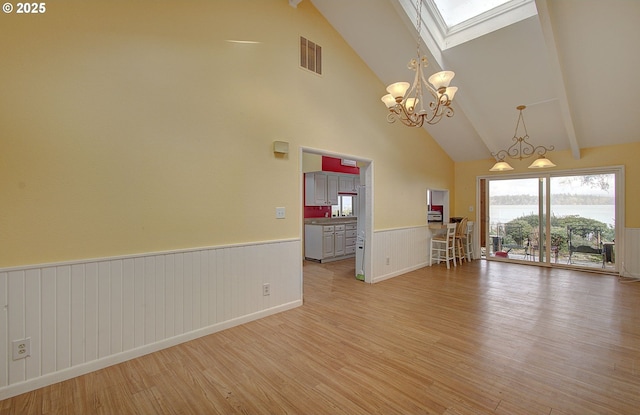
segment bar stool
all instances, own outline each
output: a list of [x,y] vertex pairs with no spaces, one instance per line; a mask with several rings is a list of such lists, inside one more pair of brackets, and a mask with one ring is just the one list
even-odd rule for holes
[[468,219],[465,217],[457,224],[455,238],[455,250],[454,248],[456,258],[460,261],[460,265],[462,265],[462,261],[466,259],[466,251],[465,247],[466,243],[465,241],[467,226]]
[[443,254],[448,270],[450,267],[449,261],[453,261],[454,267],[456,266],[455,253],[455,243],[456,223],[450,223],[446,225],[446,232],[441,234],[434,235],[431,239],[430,246],[431,250],[430,255],[430,265],[433,264],[433,260],[437,258],[438,264],[442,260]]
[[466,250],[467,260],[470,261],[474,259],[473,240],[474,222],[472,221],[468,221],[467,223],[466,236],[465,234]]

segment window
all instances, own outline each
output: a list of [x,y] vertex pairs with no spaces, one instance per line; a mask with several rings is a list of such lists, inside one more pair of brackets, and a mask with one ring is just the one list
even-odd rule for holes
[[338,205],[332,205],[332,217],[353,216],[354,214],[354,195],[338,195]]
[[455,1],[451,0],[434,0],[434,3],[440,15],[444,21],[448,29],[450,29],[459,24],[488,13],[498,7],[510,2],[510,0],[459,0]]
[[[441,51],[448,49],[505,27],[512,24],[536,15],[537,11],[534,0],[424,0],[425,10],[422,10],[422,20],[431,37],[437,44]],[[412,22],[416,22],[417,12],[414,0],[399,0],[402,7]]]

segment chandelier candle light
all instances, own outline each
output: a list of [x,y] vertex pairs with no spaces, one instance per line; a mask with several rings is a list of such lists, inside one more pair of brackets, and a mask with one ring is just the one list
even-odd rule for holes
[[[528,168],[546,168],[557,166],[544,156],[549,151],[554,151],[554,146],[547,147],[541,146],[534,146],[528,142],[529,137],[527,131],[522,112],[527,106],[521,105],[515,108],[520,111],[514,135],[512,138],[513,144],[505,150],[501,150],[495,153],[491,153],[496,160],[496,164],[488,171],[506,171],[513,170],[513,167],[504,160],[507,156],[513,159],[521,160],[529,157],[535,154],[539,154],[539,158],[534,161]],[[524,136],[518,136],[518,131],[521,121],[524,129]]]
[[[421,127],[424,123],[435,124],[439,122],[443,116],[452,117],[454,113],[451,103],[458,88],[448,86],[455,74],[451,71],[441,71],[430,76],[426,83],[422,69],[428,66],[427,58],[420,55],[420,41],[422,0],[417,0],[416,4],[417,14],[417,59],[413,59],[408,63],[408,68],[416,72],[412,86],[407,82],[397,82],[390,85],[386,88],[388,94],[381,98],[389,110],[387,121],[392,123],[399,119],[403,124],[413,127]],[[431,94],[430,98],[427,93]]]

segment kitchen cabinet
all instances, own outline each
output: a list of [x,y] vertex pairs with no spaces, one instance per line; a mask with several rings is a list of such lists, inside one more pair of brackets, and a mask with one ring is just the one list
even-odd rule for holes
[[334,257],[345,256],[345,225],[337,225],[333,227],[335,228],[334,237]]
[[349,223],[345,225],[345,255],[355,254],[356,247],[357,229],[357,223]]
[[322,256],[320,259],[330,258],[334,256],[335,247],[334,236],[334,226],[322,226]]
[[317,206],[338,205],[338,190],[339,182],[338,175],[319,172],[312,173],[305,173],[305,206]]
[[329,224],[305,224],[305,258],[322,262],[347,258],[355,255],[355,242],[356,222],[349,223]]
[[341,175],[338,177],[339,181],[339,193],[357,193],[357,184],[359,184],[359,176],[355,175],[349,175]]
[[329,174],[327,177],[327,205],[338,205],[338,187],[339,183],[338,176]]
[[323,205],[327,205],[327,175],[323,174],[312,174],[311,176],[313,179],[310,189],[311,188],[313,192],[313,200],[312,204]]

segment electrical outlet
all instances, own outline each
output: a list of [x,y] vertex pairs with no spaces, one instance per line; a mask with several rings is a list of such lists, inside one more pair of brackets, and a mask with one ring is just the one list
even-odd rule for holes
[[386,265],[390,265],[390,259],[388,256],[386,259]]
[[285,207],[276,207],[276,219],[284,219],[286,216],[286,212]]
[[263,296],[269,296],[270,294],[270,284],[268,283],[264,283],[263,286]]
[[16,340],[12,342],[12,349],[13,353],[12,354],[13,360],[17,360],[25,358],[30,356],[30,338],[20,340]]

